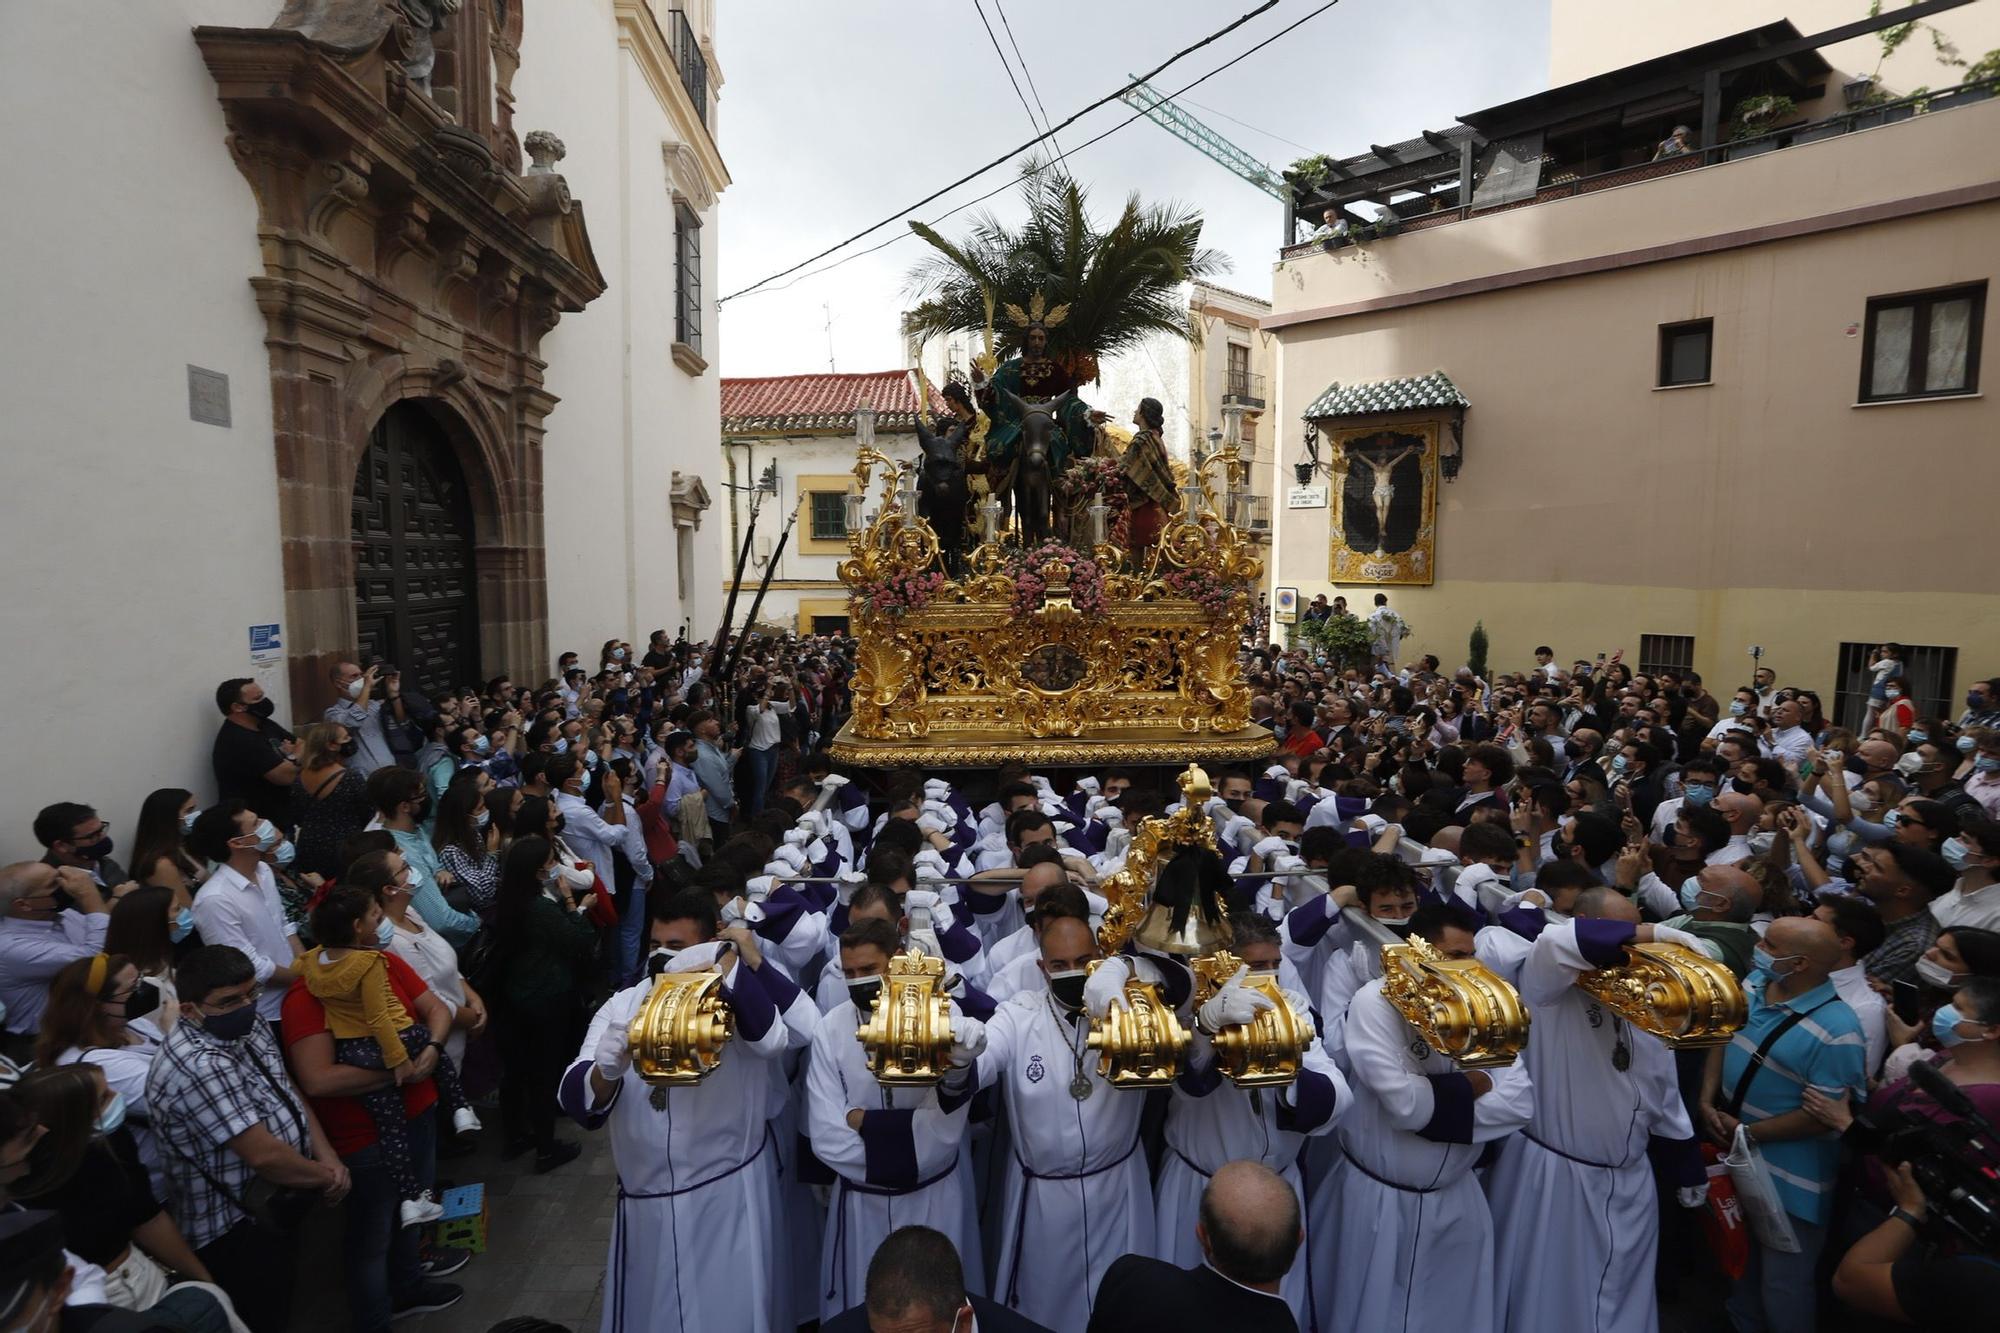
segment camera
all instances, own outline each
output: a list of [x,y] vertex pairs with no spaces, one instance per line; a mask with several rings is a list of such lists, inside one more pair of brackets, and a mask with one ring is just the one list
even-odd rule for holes
[[[1921,1062],[1910,1066],[1911,1087],[1884,1107],[1859,1111],[1853,1124],[1860,1145],[1887,1165],[1908,1162],[1928,1204],[1926,1227],[1934,1231],[1932,1240],[1951,1240],[1988,1255],[2000,1253],[2000,1130],[1984,1118],[1960,1089],[1932,1065]],[[1937,1122],[1909,1104],[1918,1093],[1959,1118],[1950,1123]]]

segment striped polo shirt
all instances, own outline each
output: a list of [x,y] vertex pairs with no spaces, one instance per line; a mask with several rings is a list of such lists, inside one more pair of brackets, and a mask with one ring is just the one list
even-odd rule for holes
[[[1784,1001],[1766,1000],[1767,977],[1754,974],[1744,982],[1750,1014],[1725,1051],[1719,1096],[1726,1101],[1770,1031],[1793,1012],[1805,1015],[1779,1038],[1749,1083],[1738,1115],[1747,1125],[1800,1109],[1807,1085],[1831,1097],[1849,1088],[1856,1106],[1866,1097],[1866,1039],[1860,1020],[1828,981]],[[1839,1134],[1828,1131],[1809,1137],[1759,1144],[1782,1204],[1790,1214],[1815,1225],[1826,1221],[1839,1160]]]

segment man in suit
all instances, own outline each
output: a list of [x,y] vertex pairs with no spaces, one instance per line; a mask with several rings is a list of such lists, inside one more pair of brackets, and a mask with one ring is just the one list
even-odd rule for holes
[[911,1224],[891,1232],[877,1248],[866,1273],[863,1305],[847,1309],[821,1325],[822,1333],[973,1333],[1052,1333],[1048,1329],[989,1299],[966,1294],[960,1259],[949,1237],[934,1229]]
[[1176,1330],[1228,1329],[1235,1333],[1297,1333],[1297,1324],[1280,1293],[1280,1282],[1295,1261],[1303,1235],[1297,1195],[1281,1177],[1256,1161],[1234,1161],[1216,1170],[1202,1196],[1196,1233],[1206,1261],[1196,1268],[1182,1268],[1142,1255],[1126,1255],[1113,1263],[1100,1283],[1087,1333],[1172,1333]]

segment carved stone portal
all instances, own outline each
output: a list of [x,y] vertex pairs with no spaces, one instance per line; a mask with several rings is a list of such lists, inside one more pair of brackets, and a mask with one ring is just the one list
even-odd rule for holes
[[539,344],[563,313],[577,312],[605,290],[579,204],[553,169],[520,175],[521,151],[511,129],[511,77],[518,64],[520,4],[473,0],[424,7],[437,16],[432,96],[414,86],[407,71],[413,35],[400,5],[374,0],[291,0],[271,29],[196,28],[194,34],[224,105],[229,148],[257,198],[263,267],[250,281],[269,327],[293,702],[299,716],[313,715],[327,700],[326,663],[355,651],[357,631],[350,507],[357,466],[377,422],[394,403],[417,398],[445,429],[468,481],[474,530],[480,661],[485,671],[532,675],[548,661],[546,569],[541,512],[543,422],[557,400],[544,389]]

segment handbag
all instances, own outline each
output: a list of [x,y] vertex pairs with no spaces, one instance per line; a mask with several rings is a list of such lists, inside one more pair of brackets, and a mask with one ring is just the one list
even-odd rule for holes
[[1732,1280],[1740,1278],[1746,1269],[1750,1251],[1750,1239],[1732,1178],[1722,1160],[1722,1151],[1712,1143],[1703,1142],[1700,1146],[1704,1167],[1708,1180],[1708,1193],[1702,1216],[1703,1234],[1722,1272]]
[[[165,1134],[156,1137],[173,1155],[194,1168],[211,1187],[235,1205],[257,1226],[280,1238],[288,1238],[299,1231],[311,1210],[320,1202],[322,1194],[320,1190],[276,1184],[254,1174],[241,1191],[233,1190],[212,1174],[198,1161],[181,1152]],[[312,1140],[300,1110],[278,1085],[253,1052],[247,1052],[249,1060],[291,1114],[296,1129],[309,1154]]]
[[[1781,1253],[1799,1253],[1801,1246],[1773,1182],[1765,1159],[1744,1125],[1737,1124],[1730,1150],[1720,1158],[1732,1185],[1737,1207],[1758,1243]],[[1790,1012],[1765,1037],[1751,1056],[1723,1108],[1732,1116],[1738,1116],[1750,1085],[1778,1040],[1804,1018],[1829,1001],[1823,1001],[1811,1010]]]

